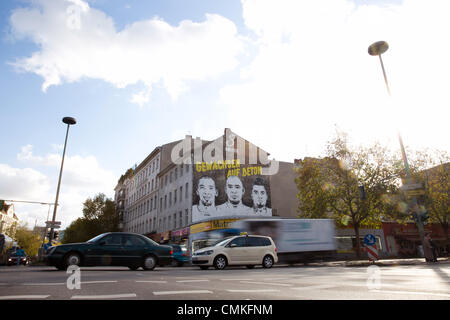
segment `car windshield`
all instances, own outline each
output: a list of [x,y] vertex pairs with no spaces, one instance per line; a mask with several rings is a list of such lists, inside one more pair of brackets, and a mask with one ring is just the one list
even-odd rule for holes
[[231,239],[233,238],[231,237],[226,237],[228,238],[221,239],[217,241],[217,242],[212,245],[213,246],[223,246]]
[[101,234],[87,241],[88,243],[92,243],[95,242],[104,236],[106,234]]

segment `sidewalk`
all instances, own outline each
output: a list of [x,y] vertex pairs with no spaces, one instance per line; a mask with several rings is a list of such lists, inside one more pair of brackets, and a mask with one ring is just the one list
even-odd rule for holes
[[[379,260],[374,263],[369,261],[368,259],[364,260],[342,261],[338,261],[324,262],[320,264],[327,266],[356,267],[361,267],[374,265],[381,266],[387,266],[424,265],[424,266],[429,265],[433,266],[442,265],[448,266],[450,264],[450,260],[447,256],[443,258],[438,258],[438,263],[427,263],[424,258],[399,259],[385,259]],[[310,265],[315,265],[315,263],[311,263]]]

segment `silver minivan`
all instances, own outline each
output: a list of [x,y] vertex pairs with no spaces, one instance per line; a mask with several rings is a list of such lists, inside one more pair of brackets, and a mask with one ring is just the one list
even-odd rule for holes
[[197,265],[202,269],[208,269],[211,265],[220,270],[223,269],[228,265],[244,265],[248,268],[253,268],[257,265],[261,265],[265,268],[271,268],[273,264],[278,262],[277,249],[272,239],[268,236],[246,235],[240,235],[226,238],[218,242],[213,246],[200,249],[194,252],[192,259],[192,264]]

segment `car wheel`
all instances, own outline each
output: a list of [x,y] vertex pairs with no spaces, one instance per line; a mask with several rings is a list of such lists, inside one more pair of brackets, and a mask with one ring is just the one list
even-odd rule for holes
[[201,266],[199,267],[203,270],[206,270],[210,267],[206,266]]
[[252,269],[256,266],[252,265],[247,265],[246,267],[249,269]]
[[227,260],[224,256],[220,255],[214,259],[214,265],[215,269],[219,270],[223,270],[227,265]]
[[144,257],[144,259],[143,266],[142,266],[144,270],[152,270],[156,267],[157,261],[155,256],[151,255]]
[[140,267],[136,266],[128,266],[129,269],[134,271],[138,269]]
[[272,267],[274,262],[273,258],[269,255],[266,255],[263,260],[263,263],[262,264],[264,268],[270,268]]
[[77,266],[80,266],[81,264],[81,258],[79,254],[77,253],[72,252],[67,255],[65,259],[65,268],[68,269],[66,268],[73,265]]

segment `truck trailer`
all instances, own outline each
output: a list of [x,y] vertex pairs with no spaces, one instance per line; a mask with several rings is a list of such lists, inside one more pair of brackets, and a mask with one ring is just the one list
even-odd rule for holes
[[279,262],[288,263],[323,261],[335,259],[337,250],[335,224],[334,220],[330,219],[280,219],[269,218],[265,219],[244,219],[233,222],[232,227],[240,232],[244,232],[250,235],[262,235],[269,236],[274,240],[277,250]]

